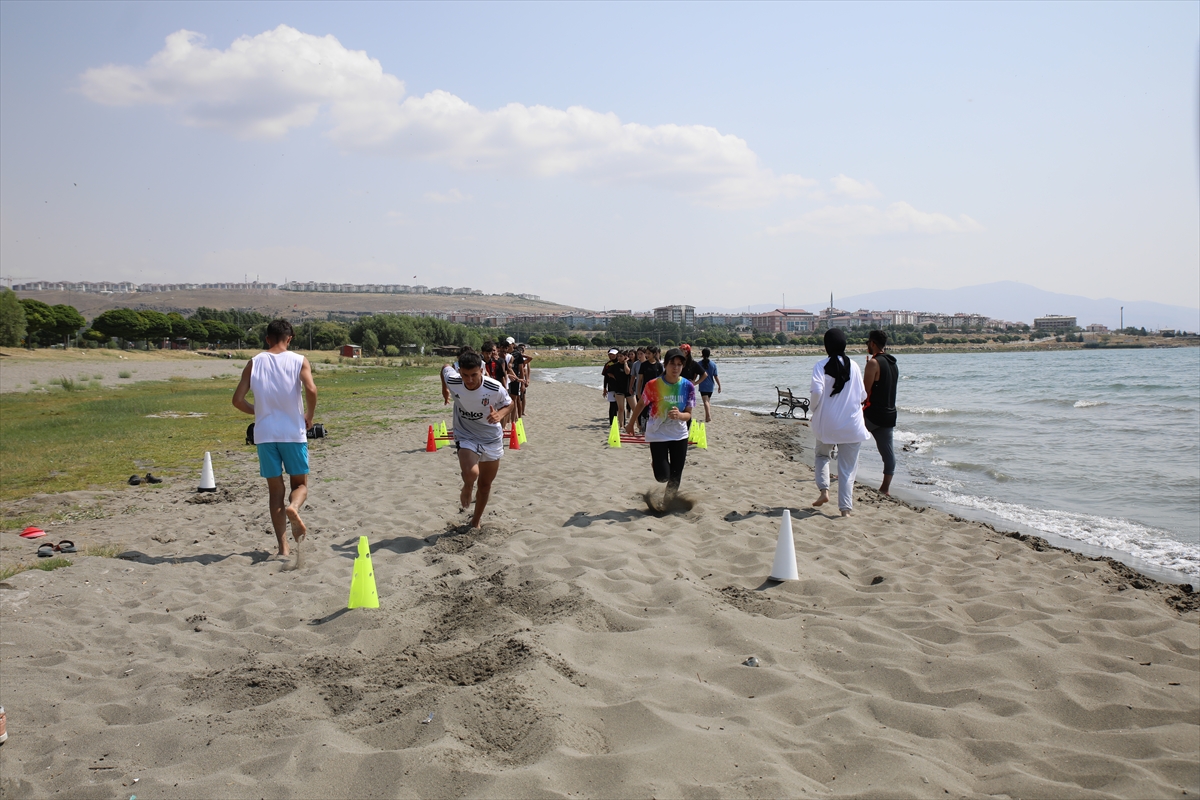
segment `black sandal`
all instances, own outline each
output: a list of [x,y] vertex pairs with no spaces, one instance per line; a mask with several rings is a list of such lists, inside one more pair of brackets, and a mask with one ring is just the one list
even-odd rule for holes
[[159,484],[163,482],[163,479],[155,477],[150,473],[145,474],[145,482],[152,484]]
[[37,555],[40,558],[44,558],[53,557],[57,548],[54,544],[48,542],[38,546]]
[[56,550],[63,553],[76,553],[77,551],[75,544],[70,540],[63,540],[56,546]]
[[142,479],[136,474],[131,476],[128,480],[128,484],[134,486],[140,485],[142,483]]

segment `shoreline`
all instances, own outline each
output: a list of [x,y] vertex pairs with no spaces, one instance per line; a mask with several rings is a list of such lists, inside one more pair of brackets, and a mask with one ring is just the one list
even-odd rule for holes
[[[1055,550],[1086,560],[1105,563],[1117,573],[1128,578],[1134,576],[1146,585],[1155,584],[1170,595],[1179,595],[1178,599],[1167,603],[1178,610],[1200,610],[1200,580],[1186,573],[1145,563],[1130,554],[1077,541],[1063,536],[999,518],[982,511],[959,507],[912,487],[902,487],[897,494],[894,486],[891,500],[917,511],[934,510],[944,514],[955,522],[980,525],[996,533],[1020,541],[1037,551]],[[802,420],[792,426],[796,431],[792,436],[797,456],[806,453],[805,458],[810,459],[814,448],[811,430]],[[856,479],[856,486],[882,497],[870,483]],[[743,409],[757,418],[773,418],[771,414]]]
[[[985,524],[998,532],[1041,539],[1046,546],[1091,558],[1108,559],[1118,562],[1148,579],[1168,585],[1189,585],[1200,592],[1200,577],[1178,570],[1145,561],[1128,552],[1093,544],[1002,517],[985,510],[959,505],[940,498],[916,486],[893,486],[893,495],[922,508],[932,508],[951,516]],[[782,418],[774,418],[772,413],[760,409],[714,401],[713,408],[723,408],[786,424],[793,421]],[[794,420],[803,433],[797,433],[797,446],[808,449],[807,461],[811,462],[812,445],[808,439],[811,435],[806,420]],[[866,472],[874,478],[877,471],[868,466]],[[1181,541],[1170,536],[1170,530],[1161,532],[1172,541]],[[863,483],[864,487],[872,488],[869,484]],[[874,453],[873,444],[869,452]]]

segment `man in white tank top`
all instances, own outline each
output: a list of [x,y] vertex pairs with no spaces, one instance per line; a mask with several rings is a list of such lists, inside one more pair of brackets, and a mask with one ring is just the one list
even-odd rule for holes
[[[308,471],[307,430],[312,427],[317,395],[309,361],[302,355],[287,351],[295,333],[287,320],[280,319],[269,323],[266,334],[268,349],[258,354],[246,365],[233,397],[234,408],[255,416],[254,441],[258,450],[260,473],[268,482],[270,513],[278,544],[278,555],[290,555],[286,527],[290,521],[293,539],[299,544],[306,534],[306,528],[298,512],[306,500]],[[285,469],[289,476],[291,492],[285,505],[285,490],[282,476]],[[253,392],[255,402],[251,404],[246,399],[247,392]]]

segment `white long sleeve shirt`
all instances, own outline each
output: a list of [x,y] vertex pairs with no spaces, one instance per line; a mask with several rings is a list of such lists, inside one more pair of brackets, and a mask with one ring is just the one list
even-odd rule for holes
[[862,404],[867,398],[860,368],[854,360],[850,359],[850,376],[839,393],[831,397],[834,384],[834,378],[824,372],[827,358],[817,362],[813,369],[810,388],[812,409],[811,428],[817,440],[826,444],[846,444],[866,441],[871,437],[866,428],[862,411]]

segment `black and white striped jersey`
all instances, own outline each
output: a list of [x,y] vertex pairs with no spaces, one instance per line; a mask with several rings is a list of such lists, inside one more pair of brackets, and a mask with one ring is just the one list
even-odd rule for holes
[[469,390],[464,386],[461,374],[451,366],[443,368],[443,376],[447,387],[454,400],[454,433],[457,440],[467,440],[481,444],[492,444],[503,441],[503,429],[500,424],[487,422],[487,418],[492,409],[503,409],[512,403],[511,398],[505,387],[499,382],[485,374],[481,386],[474,390]]

